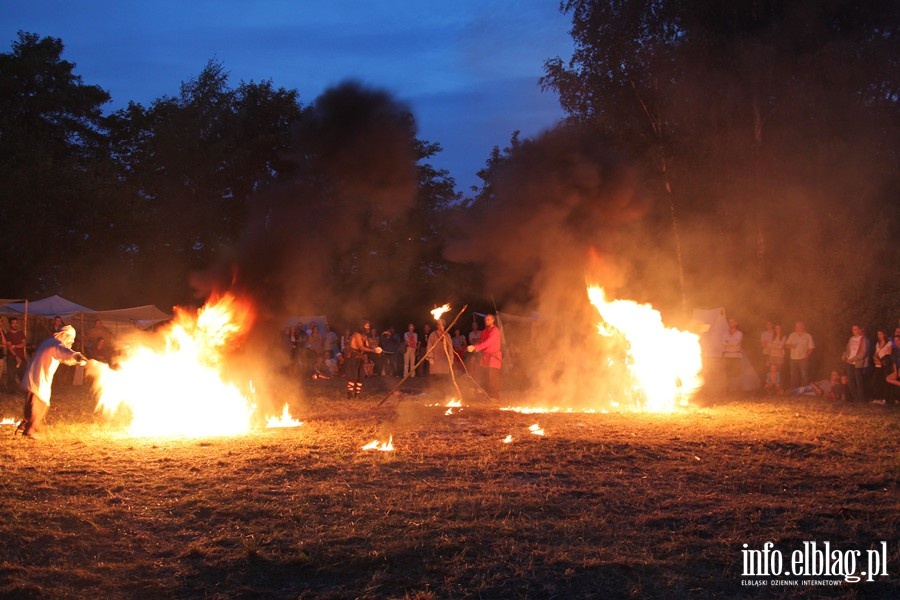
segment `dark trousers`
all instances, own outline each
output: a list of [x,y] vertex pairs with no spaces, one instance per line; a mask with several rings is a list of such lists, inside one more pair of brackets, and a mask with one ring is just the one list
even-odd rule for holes
[[30,435],[38,432],[41,428],[44,420],[49,409],[49,405],[40,400],[35,394],[27,391],[24,404],[24,421],[21,426],[24,430],[24,435]]
[[853,365],[847,365],[846,375],[847,374],[850,391],[850,395],[853,401],[864,402],[866,397],[865,386],[864,368],[858,368]]
[[16,358],[11,354],[6,357],[6,369],[4,374],[6,379],[5,384],[6,390],[11,393],[13,393],[18,389],[27,367],[26,361],[22,359],[20,366],[16,368]]

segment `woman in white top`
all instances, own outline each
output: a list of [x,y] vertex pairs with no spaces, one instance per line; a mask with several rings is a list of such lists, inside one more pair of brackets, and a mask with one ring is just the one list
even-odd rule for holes
[[780,371],[784,365],[785,357],[785,347],[786,337],[783,332],[781,325],[775,324],[772,337],[767,346],[767,366],[776,365]]

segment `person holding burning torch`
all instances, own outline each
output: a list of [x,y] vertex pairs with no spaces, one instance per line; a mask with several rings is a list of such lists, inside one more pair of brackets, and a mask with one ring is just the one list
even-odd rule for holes
[[363,321],[359,329],[351,335],[347,352],[346,362],[347,386],[347,398],[358,397],[361,393],[363,385],[362,381],[365,376],[364,364],[367,353],[378,354],[382,352],[382,348],[370,345],[369,336],[372,327],[368,321]]
[[502,361],[501,344],[501,333],[495,325],[495,316],[488,313],[484,318],[485,326],[481,333],[480,341],[476,344],[472,344],[467,347],[469,353],[480,351],[482,372],[485,379],[485,390],[490,398],[494,400],[499,399]]
[[57,332],[43,341],[38,347],[21,382],[21,388],[25,393],[24,418],[16,430],[22,429],[25,437],[36,438],[50,405],[52,380],[60,363],[71,365],[85,365],[87,361],[83,354],[71,349],[76,337],[76,330],[70,325],[65,325]]

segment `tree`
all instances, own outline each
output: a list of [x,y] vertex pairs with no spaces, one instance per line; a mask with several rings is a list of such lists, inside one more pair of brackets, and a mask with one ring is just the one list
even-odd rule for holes
[[[127,247],[122,250],[132,267],[132,285],[148,296],[158,297],[158,289],[187,289],[188,273],[209,266],[223,250],[236,243],[246,223],[246,210],[254,195],[271,183],[291,165],[282,157],[290,145],[291,129],[302,113],[297,92],[274,87],[270,81],[243,83],[231,89],[223,66],[211,60],[198,76],[183,83],[178,97],[162,97],[146,108],[133,102],[110,117],[112,146],[121,177],[131,190]],[[184,297],[168,295],[167,301],[187,301]]]
[[0,237],[0,252],[6,259],[3,275],[7,290],[18,295],[31,296],[61,292],[83,273],[81,266],[108,252],[111,247],[110,225],[114,213],[115,181],[107,159],[106,132],[100,108],[110,99],[108,93],[96,86],[84,84],[74,72],[76,65],[62,59],[63,42],[59,39],[21,32],[10,53],[0,54],[0,219],[4,224],[4,235]]
[[[557,91],[570,118],[613,133],[624,153],[660,174],[659,206],[678,216],[687,292],[692,304],[724,303],[739,312],[812,318],[830,325],[843,318],[843,307],[880,304],[883,300],[864,298],[877,285],[878,256],[896,260],[897,250],[886,231],[897,231],[897,217],[882,209],[897,190],[897,57],[900,53],[900,9],[892,2],[741,0],[734,2],[670,0],[571,0],[562,9],[572,14],[576,52],[567,64],[556,58],[546,63],[544,85]],[[815,274],[823,267],[840,275],[826,285]]]

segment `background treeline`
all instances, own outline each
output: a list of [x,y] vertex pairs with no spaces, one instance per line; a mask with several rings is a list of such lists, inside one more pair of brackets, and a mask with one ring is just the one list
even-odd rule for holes
[[[97,308],[154,302],[163,308],[194,301],[198,291],[230,277],[271,301],[271,309],[375,318],[398,319],[445,300],[526,306],[538,302],[553,252],[552,235],[592,246],[623,264],[622,292],[683,315],[693,307],[723,306],[745,323],[806,319],[814,332],[845,340],[850,321],[891,329],[898,324],[900,245],[898,98],[900,91],[900,5],[892,1],[750,0],[581,0],[562,3],[572,22],[575,55],[546,61],[541,85],[557,93],[568,118],[557,131],[495,149],[479,173],[484,185],[463,198],[450,175],[429,165],[440,144],[417,139],[414,116],[386,93],[345,82],[304,106],[298,93],[266,82],[231,84],[225,66],[211,61],[174,96],[104,114],[108,93],[75,75],[75,65],[63,58],[63,41],[23,32],[0,59],[0,249],[4,295],[33,298],[56,292]],[[543,253],[508,285],[499,286],[495,252],[447,251],[456,241],[515,228],[530,206],[516,202],[531,189],[552,190],[575,180],[581,199],[557,228],[521,230]],[[592,168],[621,188],[627,180],[638,203],[607,202],[587,213]],[[546,158],[549,148],[564,156],[569,138],[578,149],[579,167]],[[627,176],[610,178],[609,164],[621,165]],[[568,206],[548,193],[546,205]],[[557,187],[540,187],[555,172]]]

